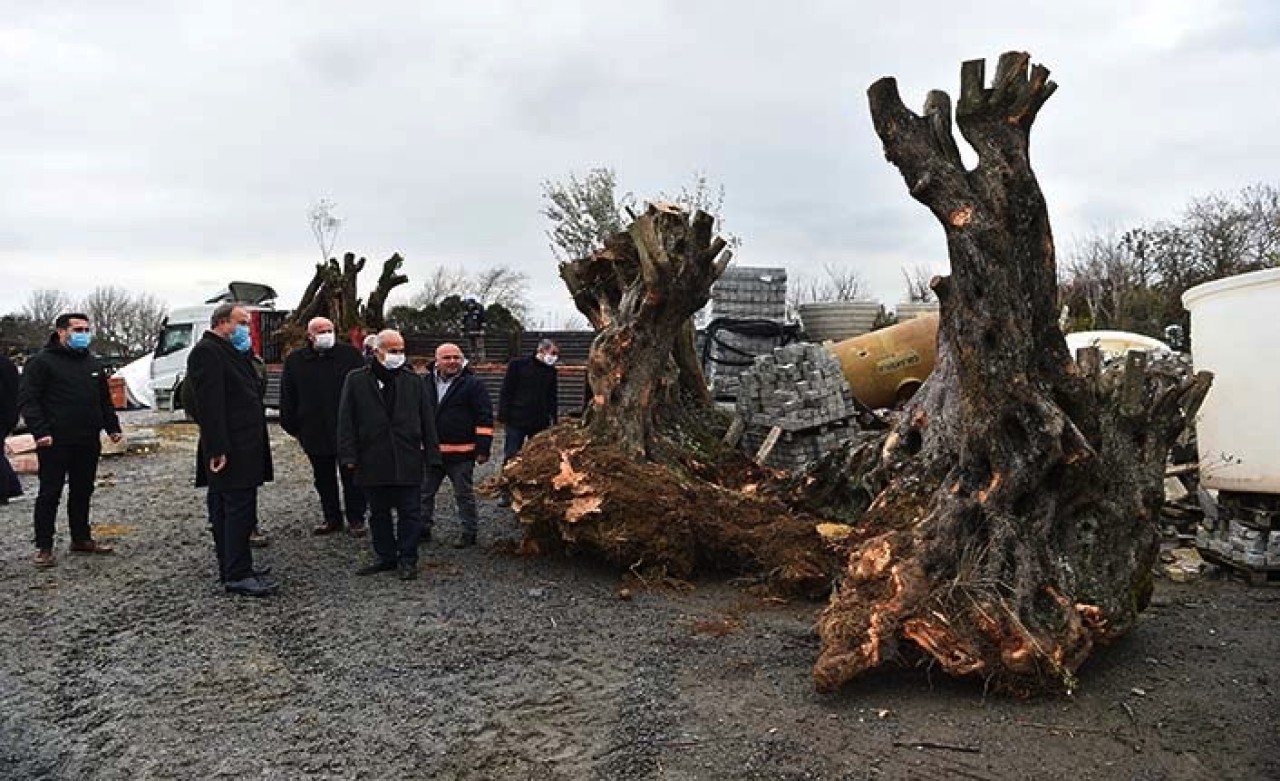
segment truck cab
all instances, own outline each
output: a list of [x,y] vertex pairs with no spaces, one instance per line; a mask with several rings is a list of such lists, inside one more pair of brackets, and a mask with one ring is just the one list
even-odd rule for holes
[[168,411],[182,409],[181,388],[190,351],[208,328],[213,311],[222,303],[236,302],[250,312],[253,351],[267,366],[268,385],[266,403],[271,408],[279,404],[279,365],[283,359],[282,351],[274,335],[290,312],[274,308],[275,291],[270,286],[247,282],[231,282],[228,287],[199,305],[175,309],[168,317],[160,330],[150,369],[150,389],[154,398],[154,409]]

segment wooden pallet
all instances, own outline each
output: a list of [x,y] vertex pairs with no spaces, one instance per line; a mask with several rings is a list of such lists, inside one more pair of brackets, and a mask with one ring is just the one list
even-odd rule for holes
[[1239,576],[1252,586],[1280,586],[1280,566],[1260,567],[1253,567],[1231,559],[1210,548],[1197,547],[1197,551],[1205,561],[1221,567]]

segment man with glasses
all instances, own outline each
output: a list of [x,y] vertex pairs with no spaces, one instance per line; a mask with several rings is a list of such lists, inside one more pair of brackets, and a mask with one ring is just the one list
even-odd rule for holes
[[75,553],[110,554],[114,548],[93,539],[88,515],[101,451],[100,434],[105,430],[113,443],[122,440],[121,427],[113,406],[105,370],[88,350],[93,334],[86,314],[70,313],[57,316],[54,332],[41,352],[25,364],[18,399],[21,414],[37,444],[39,488],[34,510],[36,554],[35,565],[41,569],[55,566],[54,541],[56,516],[64,485],[68,488],[67,508],[71,537],[70,550]]
[[[375,361],[348,374],[339,403],[337,434],[338,458],[342,468],[352,473],[355,484],[363,491],[369,506],[369,526],[375,560],[357,570],[357,576],[397,570],[402,581],[417,578],[418,544],[422,523],[419,493],[424,469],[439,463],[440,457],[432,412],[422,380],[407,367],[403,336],[395,330],[384,330],[377,335]],[[395,526],[391,519],[393,509],[397,517]]]
[[474,546],[477,540],[478,516],[473,482],[475,465],[489,461],[494,427],[491,401],[483,381],[465,367],[462,351],[456,344],[444,343],[435,350],[435,362],[424,379],[440,442],[441,464],[428,466],[422,485],[422,502],[424,525],[423,542],[430,541],[436,494],[446,477],[450,481],[462,529],[461,537],[453,545],[458,548]]
[[[500,392],[498,421],[504,425],[503,464],[507,462],[519,452],[528,438],[555,424],[558,410],[558,381],[555,367],[559,354],[558,346],[551,339],[541,339],[534,354],[512,360],[507,367]],[[510,506],[511,496],[504,491],[497,502],[504,507]]]

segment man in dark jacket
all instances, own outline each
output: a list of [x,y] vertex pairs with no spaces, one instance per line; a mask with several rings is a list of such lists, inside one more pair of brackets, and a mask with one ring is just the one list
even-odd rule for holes
[[254,569],[249,537],[255,525],[258,487],[274,478],[259,376],[253,362],[249,312],[242,307],[227,302],[217,307],[211,315],[210,328],[190,351],[184,382],[190,383],[195,404],[191,412],[198,423],[200,434],[197,450],[196,487],[207,486],[207,506],[221,578],[227,593],[264,597],[278,591],[278,584]]
[[11,497],[19,496],[22,492],[21,485],[16,474],[3,451],[3,441],[15,426],[18,418],[18,406],[19,374],[11,359],[5,354],[0,354],[0,505],[7,504]]
[[[354,472],[355,483],[363,490],[370,506],[369,526],[376,561],[357,570],[359,576],[398,569],[402,580],[417,578],[417,548],[422,525],[418,492],[425,466],[440,461],[435,425],[421,379],[405,367],[404,340],[396,330],[379,332],[374,363],[352,372],[347,378],[340,398],[337,433],[339,462],[344,469]],[[393,527],[390,513],[394,508],[398,523]]]
[[114,548],[92,539],[88,514],[101,450],[100,433],[106,431],[114,443],[122,440],[121,428],[111,400],[106,373],[88,349],[92,336],[89,320],[84,314],[60,314],[46,347],[24,366],[18,404],[23,418],[36,441],[39,464],[39,490],[34,510],[36,567],[52,567],[56,562],[53,551],[56,515],[64,485],[68,486],[67,508],[73,552],[107,554]]
[[[498,413],[498,421],[504,424],[503,464],[518,454],[526,439],[555,424],[558,410],[558,381],[555,367],[560,352],[553,340],[541,339],[534,354],[512,360],[507,367],[500,393]],[[510,495],[504,492],[499,501],[500,506],[510,506]]]
[[473,482],[475,464],[487,462],[490,456],[493,433],[492,404],[486,388],[481,380],[464,367],[463,355],[458,345],[447,343],[439,346],[435,353],[435,363],[424,379],[439,438],[442,463],[428,467],[422,486],[422,503],[425,528],[424,539],[430,540],[436,493],[446,477],[450,480],[462,528],[462,535],[454,546],[461,548],[476,545],[478,518]]
[[307,324],[308,344],[292,352],[285,360],[281,388],[280,422],[283,429],[296,438],[309,459],[313,471],[314,485],[321,502],[323,522],[312,530],[314,535],[328,535],[343,529],[343,505],[339,501],[339,476],[341,480],[346,520],[353,536],[362,536],[366,529],[364,519],[366,504],[362,491],[353,483],[351,470],[340,470],[337,465],[337,433],[338,407],[344,381],[349,373],[364,366],[365,362],[360,350],[336,340],[333,323],[326,318],[316,317]]

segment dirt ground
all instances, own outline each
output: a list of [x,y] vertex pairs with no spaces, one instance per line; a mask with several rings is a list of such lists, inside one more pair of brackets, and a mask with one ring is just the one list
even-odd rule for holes
[[[353,570],[368,557],[367,541],[309,536],[319,511],[301,451],[272,426],[278,481],[261,492],[261,516],[274,544],[259,554],[284,584],[281,595],[267,600],[225,597],[217,588],[201,493],[191,487],[195,429],[188,424],[160,424],[160,452],[104,460],[94,504],[95,523],[114,526],[118,556],[85,558],[66,554],[65,520],[59,519],[59,566],[47,572],[31,567],[30,497],[0,510],[0,779],[316,778],[637,779],[1280,779],[1276,692],[1280,682],[1280,589],[1252,589],[1226,579],[1160,587],[1136,632],[1090,661],[1073,698],[1014,701],[919,670],[871,680],[831,697],[815,695],[809,680],[819,603],[765,601],[728,582],[700,582],[688,591],[655,584],[620,599],[621,575],[578,558],[519,558],[506,552],[519,532],[511,514],[483,500],[480,548],[457,551],[447,546],[457,533],[450,499],[442,496],[436,542],[424,551],[423,578],[405,584],[392,576],[354,577]],[[156,425],[156,415],[129,413],[128,423]]]

